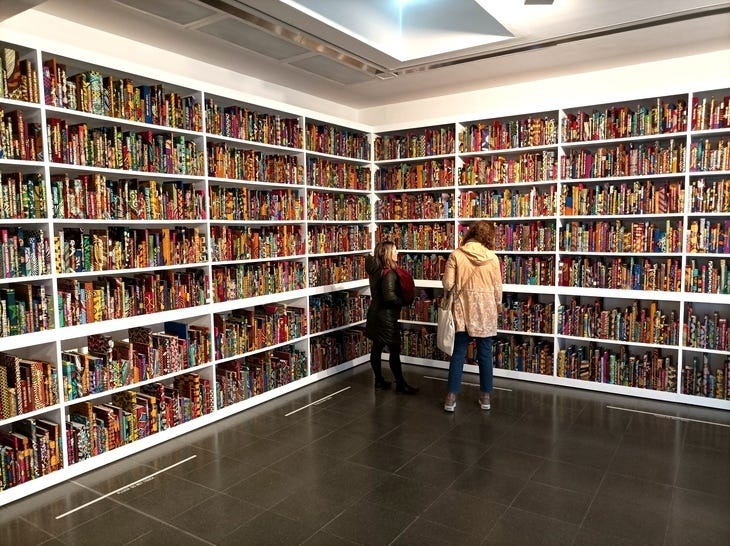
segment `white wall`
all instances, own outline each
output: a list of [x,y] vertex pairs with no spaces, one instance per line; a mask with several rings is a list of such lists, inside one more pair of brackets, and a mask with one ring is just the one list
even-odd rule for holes
[[479,120],[487,117],[502,116],[580,106],[655,97],[675,93],[730,88],[730,49],[715,52],[602,70],[592,71],[516,84],[365,109],[360,110],[360,121],[375,128],[375,132],[406,127],[460,121]]
[[0,39],[95,64],[142,75],[149,75],[162,81],[197,89],[270,108],[341,124],[348,124],[353,128],[378,131],[500,116],[659,96],[668,94],[711,89],[730,88],[730,49],[608,69],[581,72],[566,76],[540,79],[534,81],[359,110],[285,87],[267,82],[174,53],[127,39],[33,10],[29,11],[0,23]]

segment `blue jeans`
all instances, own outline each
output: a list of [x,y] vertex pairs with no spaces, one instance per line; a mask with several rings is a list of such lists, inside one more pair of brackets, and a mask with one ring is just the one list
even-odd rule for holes
[[[450,361],[448,379],[448,392],[456,394],[460,392],[462,378],[467,348],[471,338],[467,332],[463,331],[455,332],[454,349]],[[493,389],[493,338],[489,337],[483,338],[472,338],[476,340],[477,358],[479,367],[480,383],[480,391],[490,393]]]

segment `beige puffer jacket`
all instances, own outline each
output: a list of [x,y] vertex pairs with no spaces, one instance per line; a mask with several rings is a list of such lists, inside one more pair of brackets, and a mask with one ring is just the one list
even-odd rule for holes
[[447,262],[443,278],[443,287],[447,291],[455,288],[458,298],[454,302],[453,309],[456,331],[467,331],[471,337],[489,337],[497,335],[497,315],[501,311],[502,291],[502,279],[500,263],[495,253],[476,241],[470,240],[450,255]]

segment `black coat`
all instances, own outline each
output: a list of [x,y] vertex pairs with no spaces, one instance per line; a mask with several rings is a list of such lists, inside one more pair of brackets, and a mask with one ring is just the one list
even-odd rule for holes
[[379,341],[387,345],[400,344],[400,325],[398,321],[401,313],[402,301],[399,295],[398,277],[394,271],[389,270],[384,275],[384,270],[379,266],[377,260],[371,256],[367,256],[365,265],[369,278],[371,301],[367,312],[366,333],[367,337],[375,341]]

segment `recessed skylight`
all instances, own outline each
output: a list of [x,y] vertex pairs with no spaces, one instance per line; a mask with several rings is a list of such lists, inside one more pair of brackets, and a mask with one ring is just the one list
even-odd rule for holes
[[443,54],[488,44],[514,37],[511,33],[493,17],[475,0],[280,0],[338,30],[354,37],[401,62]]

